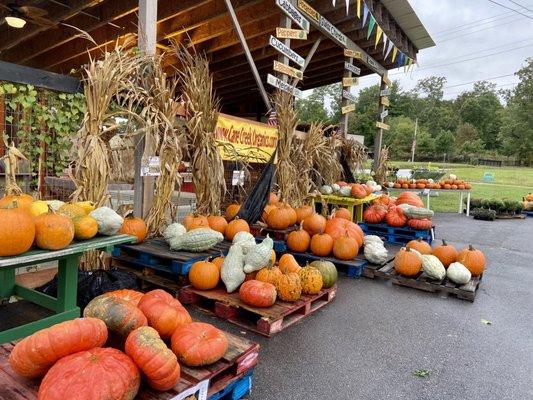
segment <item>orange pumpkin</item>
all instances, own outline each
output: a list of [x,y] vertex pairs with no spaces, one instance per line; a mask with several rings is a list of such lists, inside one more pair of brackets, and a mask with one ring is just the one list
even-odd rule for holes
[[457,261],[462,264],[471,272],[472,276],[480,276],[484,272],[486,261],[484,254],[480,250],[476,249],[470,244],[468,247],[461,250],[458,255]]
[[432,250],[432,255],[436,256],[442,263],[447,268],[451,263],[456,262],[458,257],[458,253],[454,246],[448,244],[444,238],[441,245]]
[[422,265],[421,257],[414,252],[408,247],[403,247],[396,255],[394,261],[394,267],[396,272],[404,276],[410,277],[415,276],[420,272]]
[[339,237],[334,240],[332,251],[335,258],[342,260],[350,260],[354,259],[357,255],[359,251],[359,247],[356,239],[348,237]]
[[275,303],[277,295],[276,287],[270,283],[258,280],[251,280],[243,283],[239,290],[239,297],[244,303],[254,307],[270,307]]
[[312,214],[304,219],[302,225],[303,229],[304,229],[312,236],[316,234],[321,234],[325,232],[327,219],[322,215],[316,214]]
[[349,221],[345,219],[339,218],[334,217],[327,220],[325,232],[334,240],[339,237],[343,236],[355,238],[357,241],[360,248],[363,244],[364,234],[362,230],[358,225],[353,222]]
[[348,209],[344,208],[337,208],[339,209],[335,209],[332,215],[335,217],[345,219],[349,221],[352,221],[352,215]]
[[250,229],[248,224],[245,220],[241,219],[234,219],[229,222],[227,227],[226,229],[225,236],[227,240],[232,241],[235,235],[239,232],[250,232]]
[[432,247],[425,241],[421,239],[423,238],[417,238],[419,239],[409,241],[406,246],[412,249],[416,250],[423,255],[431,255],[433,250]]
[[[257,273],[255,277],[256,280],[269,283],[276,285],[278,280],[281,276],[282,275],[281,271],[278,267],[272,266],[267,266],[267,267],[260,269]],[[300,268],[299,265],[298,268]]]
[[74,223],[68,216],[56,213],[49,207],[49,212],[38,216],[34,219],[35,223],[35,242],[38,247],[42,249],[55,250],[59,250],[68,246],[74,238]]
[[19,208],[16,202],[7,206],[0,206],[0,218],[2,229],[0,236],[0,257],[15,256],[24,253],[30,249],[35,239],[35,225],[34,220],[28,208]]
[[416,193],[410,192],[403,192],[397,197],[396,201],[396,205],[407,204],[416,207],[424,207],[424,205],[421,199]]
[[311,240],[310,247],[311,251],[314,255],[321,256],[328,256],[331,252],[333,248],[334,240],[329,234],[314,234]]
[[207,219],[208,219],[208,223],[210,228],[223,234],[224,236],[228,223],[224,217],[220,216],[209,215]]
[[268,214],[273,210],[277,208],[275,205],[267,205],[264,210],[262,214],[261,219],[263,222],[267,223]]
[[85,240],[93,238],[98,232],[98,224],[96,220],[92,217],[88,215],[83,216],[79,217],[73,219],[75,234],[75,239],[80,240]]
[[282,269],[282,275],[278,280],[276,285],[276,289],[278,294],[279,299],[288,302],[293,302],[297,301],[301,297],[302,289],[301,280],[299,274],[296,272],[289,272],[288,268]]
[[305,218],[313,214],[314,214],[314,209],[312,206],[308,205],[303,205],[296,209],[297,218],[296,223],[300,224]]
[[225,213],[225,217],[228,222],[234,219],[237,215],[240,210],[240,208],[241,206],[237,204],[230,204],[226,209]]
[[188,275],[189,280],[193,287],[199,290],[209,290],[214,288],[218,285],[220,278],[220,271],[218,266],[211,262],[205,261],[198,261],[193,264],[190,269]]
[[208,220],[206,216],[189,214],[184,218],[183,223],[184,227],[189,231],[198,228],[209,228],[209,224]]
[[278,263],[279,269],[284,271],[286,270],[290,272],[297,272],[299,271],[301,267],[300,266],[292,254],[287,253],[283,255],[279,259]]
[[135,290],[127,289],[119,289],[110,292],[106,292],[103,296],[114,297],[119,298],[128,302],[136,307],[137,307],[140,300],[144,294],[144,293]]
[[272,250],[271,252],[271,256],[270,265],[275,265],[277,258],[277,256],[275,250]]
[[364,186],[360,184],[354,184],[353,186],[352,184],[351,193],[352,197],[354,197],[358,199],[362,199],[366,197],[367,197],[367,192]]
[[124,221],[119,233],[135,236],[137,239],[136,243],[142,243],[145,239],[148,233],[148,229],[145,222],[140,218],[134,217],[132,213],[128,213],[125,217]]
[[291,219],[292,215],[290,215],[289,210],[283,207],[277,207],[268,213],[267,220],[267,224],[269,228],[277,230],[283,230],[288,228],[291,224]]
[[19,209],[29,209],[34,200],[32,196],[27,194],[21,193],[23,194],[15,194],[4,196],[0,201],[0,208],[12,206],[15,201]]
[[295,252],[299,252],[301,253],[306,252],[309,247],[311,238],[308,232],[302,229],[300,229],[289,233],[287,237],[287,245],[289,249]]
[[171,347],[180,362],[190,367],[198,367],[215,363],[224,356],[228,348],[228,340],[224,332],[207,323],[198,322],[194,322],[176,329],[172,336],[171,341]]
[[279,198],[276,193],[271,192],[269,195],[269,199],[268,204],[270,205],[274,205],[279,203]]
[[222,266],[222,265],[224,261],[225,257],[221,255],[221,256],[214,258],[211,262],[218,267],[220,273]]

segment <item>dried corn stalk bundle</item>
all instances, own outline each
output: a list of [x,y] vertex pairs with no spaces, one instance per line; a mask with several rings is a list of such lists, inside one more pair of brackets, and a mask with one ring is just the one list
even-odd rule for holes
[[355,171],[363,170],[363,165],[367,158],[363,145],[355,140],[346,138],[341,138],[341,151],[353,175],[355,175]]
[[4,160],[5,170],[5,195],[21,195],[23,192],[16,182],[16,177],[18,165],[18,160],[28,160],[15,146],[13,142],[9,145],[6,137],[3,138],[6,151],[6,154],[0,160]]
[[314,159],[314,168],[318,174],[314,180],[320,186],[324,184],[331,185],[331,184],[340,180],[342,175],[342,169],[339,161],[339,157],[341,142],[336,136],[325,138],[325,143],[319,156]]
[[382,184],[387,180],[388,162],[389,155],[388,152],[389,152],[388,147],[383,147],[381,150],[379,160],[378,158],[378,163],[374,176],[374,180],[379,183]]
[[109,140],[110,156],[110,180],[113,182],[117,182],[134,183],[134,141],[132,137],[121,135],[115,135]]
[[291,158],[291,153],[298,119],[294,104],[294,100],[291,94],[277,90],[274,95],[272,101],[276,108],[278,121],[278,159],[276,177],[278,188],[278,194],[281,200],[293,206],[298,206],[299,198],[299,190],[296,183],[300,178],[300,173],[297,167]]
[[189,119],[187,123],[187,141],[189,145],[193,179],[197,200],[197,213],[202,214],[219,214],[223,194],[226,190],[224,175],[224,167],[216,139],[215,129],[218,116],[219,104],[214,96],[212,78],[210,73],[208,59],[182,46],[175,45],[174,50],[181,63],[181,68],[178,72],[189,115]]

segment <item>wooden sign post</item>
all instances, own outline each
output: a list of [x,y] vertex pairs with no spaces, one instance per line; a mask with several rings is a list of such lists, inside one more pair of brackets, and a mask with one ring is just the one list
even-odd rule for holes
[[[374,150],[373,171],[377,170],[381,153],[383,130],[389,130],[389,126],[381,122],[376,122],[377,132],[375,136],[374,145]],[[388,97],[387,97],[390,93],[390,89],[387,88],[387,85],[384,79],[384,75],[382,75],[381,83],[380,88],[380,98],[379,102],[378,113],[380,117],[384,114],[385,110],[385,102],[388,106]],[[384,102],[385,98],[387,100]]]
[[307,38],[307,32],[304,30],[293,29],[285,28],[278,28],[280,27],[276,28],[276,37],[280,39],[289,39],[306,40]]

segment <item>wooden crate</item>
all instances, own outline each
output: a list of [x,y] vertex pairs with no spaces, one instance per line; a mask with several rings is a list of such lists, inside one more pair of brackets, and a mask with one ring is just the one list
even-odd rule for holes
[[402,246],[398,244],[385,243],[385,246],[388,251],[389,255],[386,261],[381,264],[374,264],[369,262],[364,266],[363,276],[367,278],[376,278],[375,272],[390,262],[393,261],[396,255]]
[[290,303],[279,300],[272,306],[267,308],[256,308],[248,305],[241,301],[238,293],[228,294],[224,288],[218,288],[207,291],[201,291],[189,286],[180,289],[179,300],[184,304],[190,304],[239,326],[265,336],[269,337],[294,324],[329,303],[335,298],[337,291],[337,285],[331,288],[323,290],[316,295],[302,295],[301,299],[294,303]]
[[373,277],[389,280],[394,284],[398,285],[435,293],[439,292],[453,295],[460,299],[467,300],[473,302],[482,279],[482,276],[478,277],[473,277],[470,282],[464,285],[459,285],[445,278],[441,281],[436,281],[431,279],[423,272],[419,273],[416,277],[411,278],[400,275],[395,271],[393,262],[390,262],[382,267],[373,271]]
[[[196,385],[202,381],[209,379],[209,388],[208,397],[217,399],[222,398],[218,394],[240,381],[245,377],[251,379],[253,368],[258,363],[259,345],[246,339],[231,334],[226,332],[229,343],[228,349],[223,358],[216,363],[203,368],[191,368],[181,365],[181,378],[179,382],[171,391],[159,392],[152,390],[143,382],[140,390],[135,400],[170,400],[183,391]],[[0,345],[0,400],[36,400],[40,380],[23,378],[15,374],[8,362],[8,356],[14,344]]]

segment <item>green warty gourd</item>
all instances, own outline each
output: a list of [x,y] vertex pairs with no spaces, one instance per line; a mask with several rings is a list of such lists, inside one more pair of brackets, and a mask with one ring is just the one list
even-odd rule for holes
[[256,271],[268,265],[271,260],[272,251],[273,247],[273,241],[268,235],[261,243],[254,246],[246,255],[245,260],[244,273],[250,273]]
[[174,237],[170,239],[170,248],[173,250],[184,250],[194,252],[199,252],[207,250],[224,240],[222,233],[215,231],[209,228],[196,228],[182,235]]

